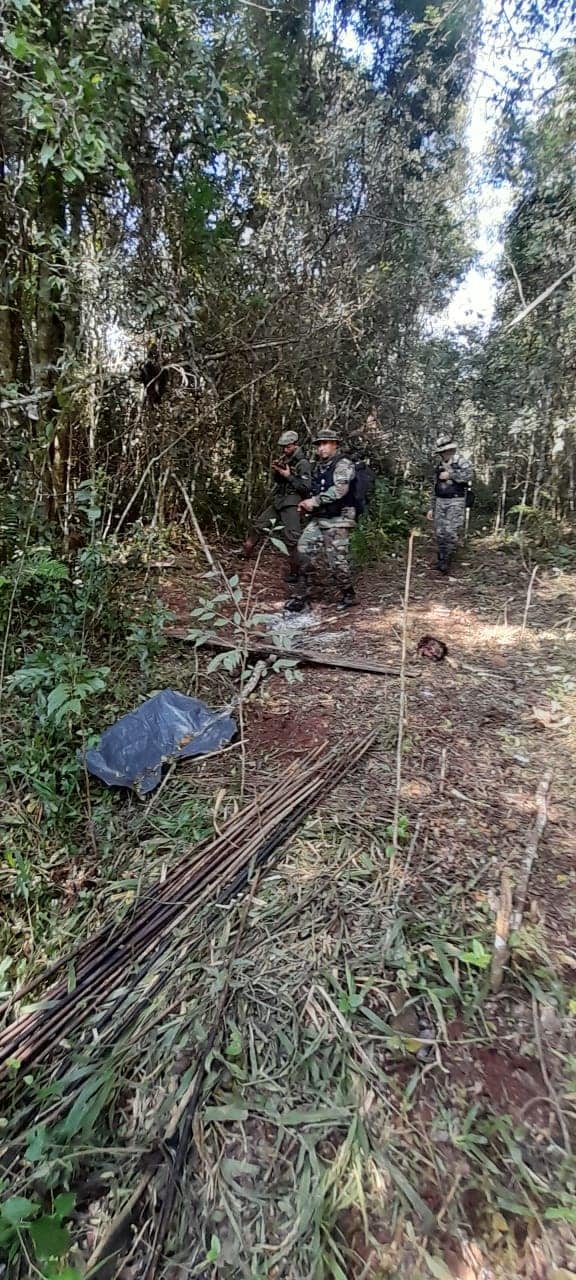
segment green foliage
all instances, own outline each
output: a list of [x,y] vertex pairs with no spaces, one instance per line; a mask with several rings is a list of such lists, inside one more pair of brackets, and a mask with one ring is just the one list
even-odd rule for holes
[[[242,686],[250,677],[252,670],[248,662],[252,637],[258,639],[263,620],[262,616],[250,602],[251,591],[246,599],[237,574],[224,580],[225,590],[203,598],[198,606],[189,615],[197,621],[197,625],[188,630],[188,639],[194,640],[198,646],[211,640],[222,642],[222,636],[218,631],[225,628],[231,643],[230,649],[218,652],[210,659],[206,669],[208,674],[221,669],[231,674],[241,674]],[[297,660],[280,656],[270,665],[273,672],[282,674],[288,684],[302,679]]]
[[74,1210],[75,1196],[71,1193],[60,1193],[53,1198],[51,1212],[45,1213],[39,1201],[18,1195],[9,1196],[0,1206],[0,1254],[10,1265],[15,1264],[21,1255],[24,1262],[32,1253],[43,1280],[76,1280],[77,1273],[71,1268],[63,1267],[58,1260],[68,1252],[71,1242],[69,1232],[64,1224]]
[[362,517],[352,536],[352,547],[355,560],[360,565],[378,561],[391,551],[404,545],[411,529],[422,521],[426,498],[419,491],[402,485],[396,491],[385,481],[379,480],[368,511]]
[[106,690],[110,667],[89,668],[82,658],[72,653],[52,654],[40,651],[30,656],[23,667],[14,672],[9,678],[8,687],[10,691],[34,692],[37,716],[41,724],[47,722],[58,726],[63,723],[81,723],[84,706],[92,694]]
[[[533,507],[522,504],[518,504],[508,510],[506,522],[506,531],[521,544],[526,544],[535,548],[547,549],[563,545],[562,540],[566,533],[562,525],[553,512],[545,507]],[[570,548],[565,546],[564,551],[565,556],[570,552]]]

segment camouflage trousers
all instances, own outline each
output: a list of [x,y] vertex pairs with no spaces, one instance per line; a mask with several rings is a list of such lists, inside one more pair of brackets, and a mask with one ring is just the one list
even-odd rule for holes
[[333,584],[343,593],[352,589],[352,576],[350,562],[350,525],[332,524],[327,520],[311,520],[303,531],[298,543],[298,551],[301,573],[299,594],[304,595],[321,594],[326,584],[326,566]]
[[466,498],[458,498],[442,499],[436,498],[434,510],[434,525],[436,536],[439,556],[452,556],[455,552],[460,534],[464,526],[466,506]]

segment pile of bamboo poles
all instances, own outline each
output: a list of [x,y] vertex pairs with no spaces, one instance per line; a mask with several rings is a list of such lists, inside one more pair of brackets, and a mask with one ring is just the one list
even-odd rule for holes
[[[206,839],[175,865],[162,884],[158,884],[127,911],[119,922],[110,922],[74,952],[66,954],[18,992],[4,1011],[7,1021],[15,1005],[39,987],[44,991],[39,1006],[9,1022],[0,1033],[0,1078],[8,1072],[10,1063],[16,1058],[21,1069],[40,1063],[48,1053],[53,1060],[59,1048],[68,1054],[71,1035],[97,1037],[99,1043],[108,1043],[125,1030],[142,1005],[133,998],[138,989],[148,999],[152,988],[144,986],[146,978],[160,966],[194,915],[209,903],[223,903],[243,890],[255,869],[266,862],[328,790],[341,781],[376,741],[376,730],[329,751],[324,744],[287,769],[283,776],[229,820],[215,839]],[[154,990],[164,979],[157,975]]]

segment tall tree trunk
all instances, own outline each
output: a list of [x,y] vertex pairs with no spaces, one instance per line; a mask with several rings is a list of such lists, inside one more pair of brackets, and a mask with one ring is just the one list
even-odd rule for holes
[[7,178],[5,162],[0,158],[0,382],[4,387],[17,381],[19,340],[19,317],[15,303],[14,288],[11,280],[10,261],[10,251],[14,244],[15,238],[14,220],[10,216],[6,200]]
[[525,507],[527,506],[529,488],[534,458],[536,433],[536,424],[535,422],[532,429],[527,462],[526,473],[518,516],[516,529],[516,533],[520,532]]
[[508,479],[509,456],[507,456],[504,462],[501,478],[501,483],[494,532],[497,533],[504,528],[506,507]]
[[59,256],[49,256],[45,247],[57,229],[64,237],[66,212],[62,179],[59,172],[48,169],[44,175],[40,185],[38,210],[39,254],[36,300],[36,338],[33,362],[34,380],[41,397],[40,402],[39,429],[49,445],[50,491],[47,496],[47,513],[50,519],[56,519],[62,510],[66,492],[69,446],[69,433],[60,415],[57,385],[62,370],[65,342],[65,325],[60,295],[60,274],[65,267]]

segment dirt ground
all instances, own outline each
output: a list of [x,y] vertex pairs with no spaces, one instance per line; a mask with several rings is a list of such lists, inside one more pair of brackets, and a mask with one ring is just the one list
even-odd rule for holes
[[[416,541],[408,619],[408,675],[400,808],[408,833],[403,857],[389,867],[393,890],[424,925],[447,908],[484,940],[475,960],[454,962],[469,974],[476,963],[484,1034],[476,1043],[458,1008],[442,1029],[442,1048],[434,1063],[426,1059],[411,1102],[412,1121],[426,1127],[434,1115],[437,1149],[449,1140],[439,1124],[440,1096],[457,1098],[462,1109],[486,1108],[493,1120],[504,1116],[519,1143],[535,1153],[549,1143],[570,1150],[574,1023],[576,871],[576,576],[551,566],[539,568],[525,613],[532,566],[487,540],[469,543],[450,577],[444,580],[432,569],[432,546],[424,537]],[[399,679],[303,665],[301,683],[287,684],[279,674],[264,681],[246,709],[244,746],[247,786],[255,788],[317,743],[344,741],[363,727],[378,726],[383,731],[377,748],[331,797],[325,812],[372,838],[391,818],[394,805]],[[498,1275],[563,1280],[576,1265],[569,1229],[571,1211],[557,1213],[546,1229],[510,1228],[505,1210],[486,1221],[486,1202],[474,1183],[467,1187],[467,1158],[446,1161],[454,1182],[443,1187],[420,1182],[420,1194],[438,1221],[433,1254],[414,1253],[374,1208],[366,1215],[351,1207],[342,1211],[334,1227],[347,1261],[339,1276],[455,1276],[463,1280]],[[358,607],[340,616],[330,604],[315,605],[310,626],[296,632],[293,644],[334,656],[370,658],[399,671],[405,562],[401,555],[357,574]],[[546,775],[551,776],[546,825],[531,872],[524,921],[513,964],[497,997],[488,991],[489,951],[504,869],[516,884],[536,812],[536,794]],[[227,573],[239,573],[242,587],[262,613],[281,615],[286,594],[280,558],[266,551],[257,568],[221,557]],[[179,564],[163,572],[162,595],[175,616],[170,629],[182,636],[203,587],[197,576]],[[188,767],[207,784],[231,785],[238,763],[231,757]],[[418,640],[427,633],[445,642],[449,656],[438,663],[417,655]],[[410,1058],[392,1066],[402,1086],[414,1069]],[[459,1200],[459,1226],[451,1223],[451,1205]],[[276,1274],[300,1276],[297,1265]],[[411,1035],[409,1009],[404,1032]]]
[[[553,951],[560,954],[574,933],[576,868],[574,825],[576,813],[576,574],[540,569],[535,582],[524,636],[522,625],[531,572],[513,555],[481,542],[467,548],[450,578],[444,579],[431,568],[433,557],[429,542],[416,543],[408,621],[408,702],[401,810],[420,819],[427,832],[426,882],[438,856],[441,876],[451,867],[460,877],[481,871],[483,892],[498,885],[502,865],[516,867],[534,816],[536,790],[544,772],[553,771],[547,824],[530,886]],[[260,774],[288,763],[322,740],[336,741],[373,724],[397,725],[398,679],[304,665],[301,683],[289,686],[277,675],[261,688],[250,704],[245,726],[248,769]],[[404,561],[394,556],[386,565],[361,572],[357,578],[358,607],[342,615],[325,603],[310,610],[311,626],[294,633],[294,648],[315,649],[330,656],[370,658],[399,671],[405,572]],[[252,584],[254,607],[266,614],[281,614],[289,589],[283,585],[283,561],[270,552],[261,561],[253,584],[253,566],[222,557],[227,573],[238,573],[245,590]],[[175,616],[171,629],[184,631],[202,583],[179,570],[166,573],[161,595]],[[369,809],[391,804],[390,749],[376,791],[358,795],[360,805]],[[435,663],[417,656],[418,639],[433,634],[448,646],[448,662]],[[371,785],[378,770],[369,762]]]

